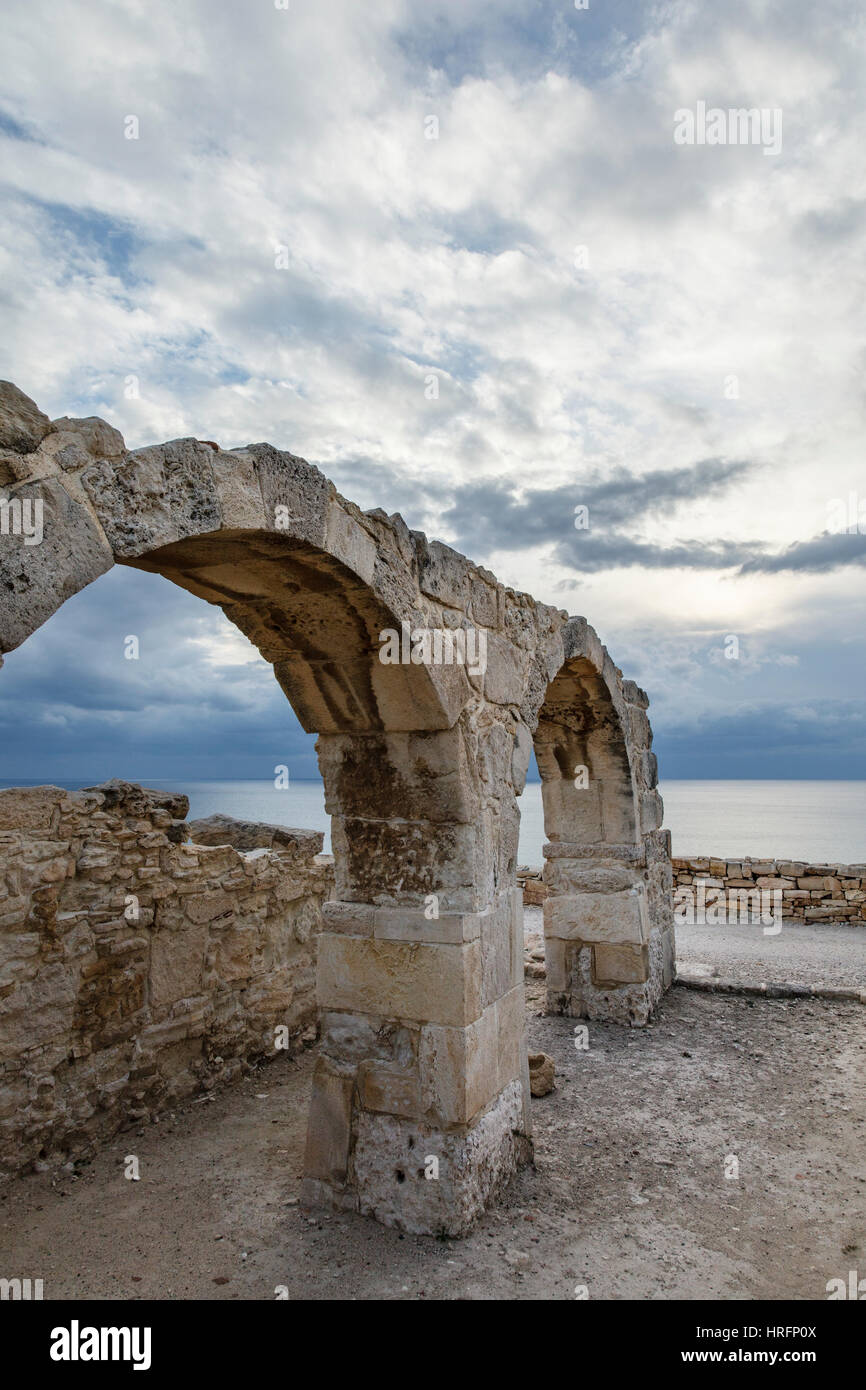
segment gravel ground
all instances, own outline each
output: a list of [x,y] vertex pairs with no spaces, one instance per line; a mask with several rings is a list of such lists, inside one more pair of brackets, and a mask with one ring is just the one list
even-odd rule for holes
[[[45,1298],[273,1299],[280,1284],[293,1299],[574,1299],[577,1285],[586,1285],[590,1299],[825,1299],[827,1280],[866,1266],[866,1036],[861,1005],[809,1000],[770,1000],[708,995],[675,987],[665,999],[657,1023],[643,1031],[591,1023],[588,1052],[574,1048],[574,1019],[542,1017],[542,983],[528,987],[529,1045],[556,1058],[557,1090],[533,1103],[537,1161],[514,1181],[505,1204],[487,1215],[467,1239],[455,1241],[405,1236],[353,1215],[311,1218],[297,1206],[313,1054],[275,1060],[239,1085],[123,1136],[77,1173],[32,1174],[0,1190],[0,1271],[45,1279]],[[139,1156],[141,1182],[123,1178],[124,1155]],[[727,1156],[738,1158],[739,1178],[723,1176]]]
[[691,973],[715,975],[731,979],[761,982],[789,981],[812,986],[866,988],[866,926],[784,924],[777,936],[763,936],[760,926],[730,925],[722,926],[683,926],[677,928],[677,965]]

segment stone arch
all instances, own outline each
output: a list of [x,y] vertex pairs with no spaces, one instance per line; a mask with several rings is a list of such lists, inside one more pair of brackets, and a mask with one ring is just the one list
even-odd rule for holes
[[[72,595],[117,563],[156,572],[222,609],[269,661],[305,728],[319,733],[317,748],[333,830],[336,898],[327,905],[318,942],[317,987],[322,1034],[310,1112],[304,1195],[307,1201],[354,1208],[413,1231],[458,1233],[465,1230],[531,1151],[528,1072],[524,1042],[521,916],[514,876],[517,821],[509,802],[508,779],[525,660],[502,629],[505,593],[492,576],[378,510],[365,513],[342,497],[318,469],[265,443],[226,452],[210,442],[185,439],[129,452],[118,433],[99,419],[50,421],[16,387],[0,386],[0,653],[14,649]],[[382,632],[406,636],[429,630],[483,634],[485,662],[380,661]],[[39,511],[38,541],[21,523]],[[426,1173],[428,1159],[439,1165],[437,1182]]]
[[663,812],[645,693],[631,681],[625,681],[591,627],[583,619],[571,618],[562,631],[563,661],[545,690],[533,738],[541,780],[546,834],[544,880],[549,890],[544,909],[548,1002],[551,1012],[644,1025],[673,977],[674,952],[669,835],[660,829]]
[[[577,830],[560,782],[580,731],[569,727],[567,711],[581,698],[601,709],[601,679],[620,722],[584,731],[586,754],[600,768],[606,747],[609,789],[620,787],[627,765],[600,731],[622,729],[640,812],[613,867],[643,872],[658,860],[663,883],[665,841],[649,823],[658,811],[646,779],[651,763],[641,695],[622,680],[586,623],[501,586],[492,574],[378,509],[363,513],[307,462],[264,443],[227,451],[212,442],[186,439],[128,452],[119,433],[99,419],[49,421],[17,387],[0,382],[0,654],[17,646],[68,598],[117,563],[154,571],[223,609],[270,663],[306,730],[319,732],[317,750],[333,827],[336,897],[325,908],[316,969],[321,1033],[308,1130],[304,1200],[367,1212],[410,1231],[463,1233],[531,1152],[528,1071],[524,1035],[522,906],[515,876],[521,793],[535,735],[557,810],[551,821],[551,901],[567,912],[566,865],[610,874],[612,843],[584,837],[581,852],[563,853]],[[654,966],[659,917],[651,871],[643,890],[649,916],[649,980],[604,990],[612,1015],[641,1023],[667,976]],[[554,1007],[601,1009],[600,998],[569,986],[553,996]],[[380,661],[384,631],[398,633],[399,661]],[[438,633],[441,660],[413,638]],[[38,508],[40,536],[26,533]]]

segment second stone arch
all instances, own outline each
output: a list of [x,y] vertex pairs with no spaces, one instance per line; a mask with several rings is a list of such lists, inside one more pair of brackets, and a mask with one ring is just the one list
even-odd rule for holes
[[564,661],[546,689],[533,740],[541,781],[546,836],[544,878],[548,891],[544,909],[548,1010],[578,1017],[644,1026],[673,979],[675,958],[669,832],[661,830],[662,811],[645,693],[617,669],[592,628],[581,618],[571,618],[563,630]]

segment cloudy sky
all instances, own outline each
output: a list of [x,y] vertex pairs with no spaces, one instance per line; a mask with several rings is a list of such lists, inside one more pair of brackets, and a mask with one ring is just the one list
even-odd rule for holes
[[[232,446],[265,439],[318,463],[362,507],[381,506],[486,564],[504,581],[591,619],[620,666],[649,690],[663,777],[866,777],[864,368],[866,17],[855,0],[656,3],[557,0],[295,0],[70,1],[47,12],[30,0],[6,0],[0,105],[0,376],[14,380],[52,416],[99,414],[123,431],[130,448],[190,434]],[[221,614],[156,577],[118,568],[76,597],[7,661],[0,678],[0,778],[263,777],[282,760],[296,777],[315,776],[315,758],[268,669]],[[699,105],[781,112],[782,146],[675,143],[675,113]],[[123,638],[139,635],[141,659],[123,660]],[[855,496],[841,532],[834,501]]]

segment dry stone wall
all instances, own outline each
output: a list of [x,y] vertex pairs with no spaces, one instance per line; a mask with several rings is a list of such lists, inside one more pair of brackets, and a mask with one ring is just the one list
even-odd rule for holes
[[[742,895],[756,890],[769,894],[781,892],[781,921],[813,923],[866,923],[866,864],[814,863],[804,861],[748,858],[735,860],[710,857],[672,859],[675,905],[678,911],[677,889],[690,889],[690,893],[681,895],[684,913],[699,884],[703,884],[707,903],[715,901],[722,906],[729,920],[739,912],[739,903],[749,903]],[[732,900],[732,891],[739,896]]]
[[[52,786],[0,791],[0,1178],[33,1166],[85,1157],[98,1143],[128,1123],[156,1116],[181,1098],[232,1079],[252,1064],[313,1041],[316,1029],[314,938],[321,925],[321,907],[333,890],[332,860],[320,854],[322,834],[232,822],[226,817],[186,826],[187,798],[112,781],[74,794]],[[202,843],[188,840],[199,824]]]

